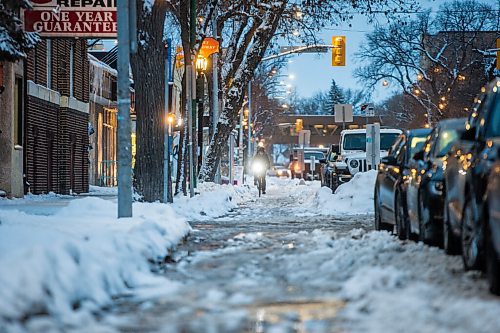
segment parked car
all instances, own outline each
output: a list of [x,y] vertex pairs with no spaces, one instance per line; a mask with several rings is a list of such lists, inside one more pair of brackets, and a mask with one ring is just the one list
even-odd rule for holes
[[427,244],[438,245],[442,245],[443,217],[444,196],[443,195],[443,175],[444,161],[447,154],[460,136],[465,127],[465,119],[447,119],[439,122],[429,135],[423,149],[414,155],[414,159],[417,161],[411,169],[407,179],[402,186],[406,188],[406,204],[410,226],[410,234],[416,234],[421,241]]
[[[470,160],[464,161],[466,173],[464,197],[464,202],[462,210],[461,233],[462,258],[466,269],[484,269],[485,257],[489,245],[493,244],[493,248],[499,248],[497,234],[498,224],[490,224],[497,216],[494,210],[499,208],[490,206],[499,198],[489,197],[493,193],[498,193],[496,189],[489,186],[490,174],[494,179],[496,171],[494,167],[498,157],[500,145],[500,79],[497,79],[486,88],[486,95],[481,98],[480,107],[473,111],[478,119],[473,126],[467,127],[462,139],[472,142],[472,147],[469,154]],[[491,259],[487,260],[491,264]]]
[[[289,167],[292,178],[303,178],[307,180],[320,179],[321,163],[319,162],[325,158],[326,148],[318,148],[308,147],[303,150],[304,156],[304,163],[303,168],[299,162],[298,158],[301,149],[295,149],[293,155],[293,161],[291,162]],[[314,158],[314,170],[311,169],[312,161]]]
[[374,202],[375,206],[375,230],[393,230],[396,225],[397,235],[401,240],[410,238],[410,232],[407,209],[405,204],[406,196],[404,184],[405,180],[410,173],[411,165],[415,164],[413,157],[415,153],[422,149],[424,143],[431,129],[414,129],[416,130],[406,131],[398,137],[390,149],[387,156],[382,158],[378,170],[375,186]]
[[[444,159],[443,186],[444,194],[443,221],[443,247],[446,253],[452,255],[461,253],[461,231],[462,227],[461,223],[463,210],[465,199],[465,187],[467,170],[469,166],[472,156],[471,152],[474,142],[469,140],[462,140],[460,137],[455,143],[450,151]],[[465,125],[465,128],[477,126],[477,110],[480,105],[476,104]]]
[[497,156],[495,164],[492,166],[489,178],[487,182],[488,186],[486,192],[486,205],[485,209],[486,219],[485,237],[486,249],[486,270],[491,292],[497,295],[500,295],[500,148],[497,152]]
[[286,167],[279,165],[275,165],[268,171],[268,175],[272,177],[290,177],[290,171]]
[[[357,172],[365,172],[369,170],[366,155],[366,129],[353,129],[351,130],[344,130],[341,132],[340,145],[340,154],[334,162],[331,162],[331,180],[328,184],[333,192],[340,185],[350,180]],[[380,131],[380,157],[386,157],[388,151],[396,139],[402,132],[401,130],[392,128],[382,128]]]

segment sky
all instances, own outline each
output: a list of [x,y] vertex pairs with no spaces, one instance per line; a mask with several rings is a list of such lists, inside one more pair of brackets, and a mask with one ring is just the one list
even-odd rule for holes
[[[292,62],[288,64],[288,68],[282,71],[294,75],[293,83],[298,97],[310,97],[320,91],[327,91],[333,78],[340,87],[360,90],[364,87],[353,76],[354,69],[360,66],[359,60],[354,59],[354,55],[359,49],[366,35],[374,29],[374,26],[370,24],[365,16],[356,14],[351,22],[352,27],[348,26],[349,22],[338,26],[333,26],[322,31],[320,36],[326,44],[330,44],[333,36],[346,36],[346,67],[331,67],[331,52],[319,55],[317,54],[300,54],[290,58]],[[367,102],[379,102],[391,96],[398,88],[394,86],[383,87],[380,83],[375,90],[372,96],[372,100]],[[424,0],[420,1],[422,8],[430,8],[434,10],[438,9],[439,5],[445,1],[442,0]],[[386,22],[381,14],[380,19],[381,23]],[[483,1],[492,3],[496,0],[487,0]]]

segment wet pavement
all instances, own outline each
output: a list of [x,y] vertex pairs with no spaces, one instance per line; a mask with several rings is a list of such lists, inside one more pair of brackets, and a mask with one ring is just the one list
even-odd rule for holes
[[294,253],[305,253],[309,250],[303,242],[296,244],[296,236],[309,234],[318,229],[332,231],[341,236],[356,228],[371,229],[372,219],[371,215],[339,218],[314,216],[306,216],[297,209],[294,197],[272,195],[242,206],[229,215],[210,222],[192,223],[193,231],[186,243],[180,246],[174,256],[164,268],[164,273],[169,280],[180,283],[171,294],[137,304],[127,299],[122,299],[112,313],[120,331],[127,332],[340,332],[336,314],[345,304],[331,295],[335,288],[325,285],[320,287],[288,280],[289,268],[282,257]]

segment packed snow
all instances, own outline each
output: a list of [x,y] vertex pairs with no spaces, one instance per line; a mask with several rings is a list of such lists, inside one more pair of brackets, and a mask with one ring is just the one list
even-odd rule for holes
[[[464,273],[460,257],[446,255],[440,249],[413,242],[402,242],[389,233],[373,231],[373,189],[376,171],[356,175],[352,181],[339,187],[334,194],[316,182],[305,182],[295,179],[268,178],[268,193],[260,198],[250,177],[242,187],[201,183],[194,198],[175,196],[173,204],[134,203],[134,218],[116,221],[116,189],[93,188],[83,199],[52,194],[23,200],[0,199],[0,286],[0,327],[7,327],[7,332],[46,332],[52,326],[39,315],[46,313],[57,323],[103,332],[142,331],[155,327],[162,332],[235,332],[244,330],[249,320],[269,332],[287,332],[299,322],[311,332],[346,331],[355,333],[416,332],[496,332],[500,326],[500,300],[488,293],[486,280],[477,272]],[[109,314],[100,310],[123,296],[137,304],[125,310]],[[190,242],[174,252],[182,238],[191,232]],[[198,251],[185,250],[192,246],[200,246]],[[303,316],[307,308],[315,314]],[[27,315],[32,317],[24,324],[20,324]],[[101,319],[95,321],[94,313],[100,313]],[[43,206],[53,207],[40,213]],[[171,260],[160,266],[168,255]]]
[[200,193],[193,198],[177,197],[173,205],[135,202],[133,206],[134,217],[117,220],[116,188],[91,187],[89,193],[81,197],[54,194],[38,195],[28,195],[23,199],[0,199],[0,266],[3,270],[0,279],[0,324],[14,323],[26,317],[46,313],[68,324],[77,323],[90,318],[90,313],[110,304],[114,296],[132,293],[144,296],[151,288],[160,294],[176,288],[175,284],[153,272],[191,230],[187,221],[204,220],[222,216],[234,209],[249,195],[249,189],[245,187],[238,188],[207,183],[199,186]]
[[115,295],[129,293],[131,289],[166,282],[151,272],[152,264],[161,262],[190,230],[189,224],[183,219],[177,218],[172,208],[166,205],[139,203],[134,204],[135,217],[116,220],[116,203],[98,198],[75,199],[52,216],[33,215],[13,210],[0,210],[0,266],[3,272],[0,276],[0,320],[19,320],[25,316],[46,313],[67,322],[77,322],[93,311],[110,303]]
[[377,171],[372,170],[367,172],[355,174],[353,178],[350,182],[340,185],[333,194],[329,188],[325,187],[319,189],[314,200],[314,205],[323,215],[348,214],[354,214],[373,213],[374,207],[373,201],[374,199],[374,187],[377,174]]

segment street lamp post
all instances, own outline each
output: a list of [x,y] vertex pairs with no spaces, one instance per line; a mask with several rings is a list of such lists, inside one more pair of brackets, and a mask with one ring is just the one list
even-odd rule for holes
[[208,65],[208,61],[204,56],[198,55],[196,63],[197,75],[196,89],[198,116],[197,115],[198,123],[198,137],[197,141],[198,147],[198,151],[197,170],[201,170],[203,159],[203,129],[204,107],[205,75]]
[[172,80],[171,65],[171,53],[172,51],[171,46],[172,42],[170,38],[167,41],[167,51],[165,67],[165,96],[164,113],[165,117],[164,136],[164,157],[163,202],[165,203],[169,203],[173,202],[172,194],[171,173],[171,138],[172,128],[171,128],[173,121],[172,115],[169,112],[169,88]]

